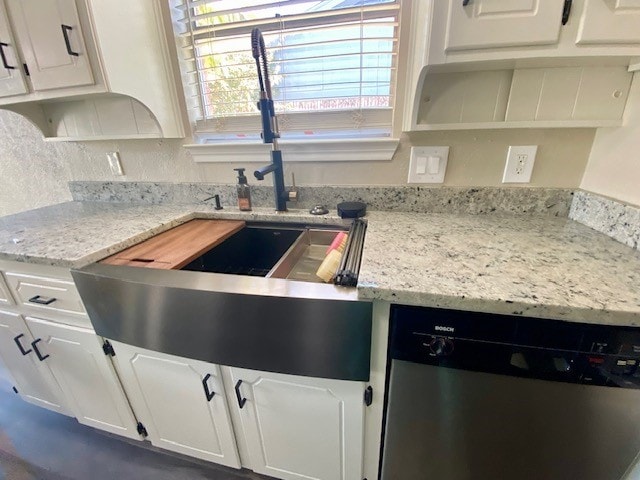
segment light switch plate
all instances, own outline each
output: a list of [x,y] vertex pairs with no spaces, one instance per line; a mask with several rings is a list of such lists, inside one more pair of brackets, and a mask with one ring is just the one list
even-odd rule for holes
[[119,152],[107,152],[107,157],[112,174],[118,176],[123,176],[124,174],[122,166],[120,160]]
[[448,159],[449,146],[421,147],[411,147],[411,151],[408,180],[408,183],[443,183],[446,171]]
[[509,146],[508,153],[502,180],[503,183],[528,183],[530,182],[537,151],[537,145],[529,146]]

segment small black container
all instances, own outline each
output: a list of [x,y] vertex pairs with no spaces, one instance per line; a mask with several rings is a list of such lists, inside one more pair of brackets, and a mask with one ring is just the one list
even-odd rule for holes
[[366,215],[366,204],[362,202],[342,202],[337,205],[337,211],[341,218],[357,218],[362,217]]

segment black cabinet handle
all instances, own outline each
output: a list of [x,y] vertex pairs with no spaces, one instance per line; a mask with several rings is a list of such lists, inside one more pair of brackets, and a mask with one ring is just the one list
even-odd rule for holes
[[5,55],[4,48],[9,46],[9,44],[2,42],[0,42],[0,57],[2,62],[5,69],[15,69],[15,67],[13,66],[8,65],[8,63]]
[[235,386],[235,392],[239,407],[241,409],[243,408],[247,400],[246,398],[242,397],[241,393],[240,392],[240,387],[243,382],[242,380],[238,380],[238,381]]
[[40,361],[44,361],[45,359],[49,357],[49,355],[48,354],[43,356],[39,350],[38,351],[37,345],[41,340],[42,339],[38,339],[31,343],[31,345],[32,347],[36,354],[36,355]]
[[41,295],[36,295],[33,297],[29,298],[28,302],[43,305],[49,305],[56,301],[58,299],[54,297],[48,297],[50,298],[39,296]]
[[25,350],[20,341],[20,339],[25,335],[21,333],[15,337],[14,336],[14,341],[22,355],[25,355],[29,354],[32,350],[31,349],[27,350]]
[[211,374],[207,374],[204,378],[202,382],[205,393],[205,394],[207,401],[211,401],[215,395],[215,392],[210,391],[208,385],[208,381],[211,376]]
[[67,51],[68,54],[72,56],[79,56],[79,53],[75,52],[72,50],[68,34],[68,32],[72,30],[72,26],[64,25],[65,24],[61,25],[61,26],[64,39]]
[[562,25],[566,25],[569,19],[570,14],[572,5],[572,0],[565,0],[563,8],[562,17]]
[[463,7],[465,7],[469,4],[470,0],[463,0],[462,3]]

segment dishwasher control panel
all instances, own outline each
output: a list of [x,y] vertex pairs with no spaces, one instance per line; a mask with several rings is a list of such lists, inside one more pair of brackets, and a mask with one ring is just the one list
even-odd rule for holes
[[640,328],[606,326],[556,320],[419,307],[392,305],[390,358],[444,367],[553,381],[587,384],[623,388],[640,388]]

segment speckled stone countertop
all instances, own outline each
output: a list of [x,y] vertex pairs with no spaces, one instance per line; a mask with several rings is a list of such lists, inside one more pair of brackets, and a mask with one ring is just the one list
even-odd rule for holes
[[370,216],[359,279],[359,297],[369,299],[381,299],[396,303],[561,319],[594,323],[640,326],[640,253],[572,220],[537,216],[420,214],[372,212]]
[[[385,300],[398,303],[559,319],[596,323],[640,326],[640,253],[572,220],[546,216],[430,214],[390,212],[370,212],[358,288],[360,298]],[[88,202],[71,202],[0,218],[0,259],[73,267],[79,267],[96,261],[192,218],[231,218],[329,224],[344,223],[332,212],[328,216],[314,217],[303,210],[277,215],[270,209],[257,209],[248,214],[229,208],[219,213],[207,205],[141,205]]]
[[307,211],[292,211],[285,214],[277,214],[271,209],[256,209],[247,213],[228,207],[218,212],[208,205],[144,205],[91,202],[68,202],[0,218],[0,259],[77,268],[94,262],[194,218],[211,218],[244,219],[248,221],[278,221],[325,224],[344,224],[335,211],[322,217],[310,215]]

